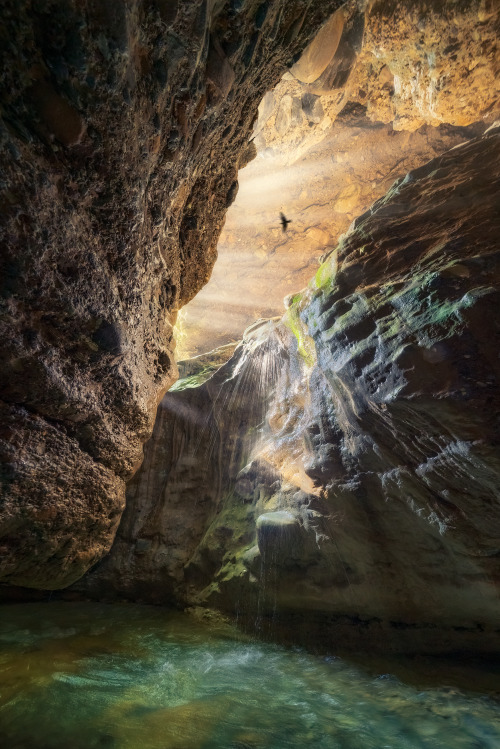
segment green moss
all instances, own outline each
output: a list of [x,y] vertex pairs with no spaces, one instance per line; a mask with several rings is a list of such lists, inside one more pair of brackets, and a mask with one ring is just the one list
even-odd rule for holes
[[243,552],[233,560],[228,561],[220,570],[217,576],[218,583],[226,582],[234,578],[243,576],[247,573],[247,569],[243,563]]
[[316,289],[321,290],[332,288],[336,279],[338,264],[338,248],[336,248],[329,256],[325,262],[321,265],[314,277],[314,285]]
[[171,391],[181,391],[186,389],[198,387],[204,383],[228,361],[233,354],[238,342],[234,342],[220,347],[214,350],[190,359],[178,362],[179,374],[179,379],[171,389]]
[[229,494],[224,498],[222,509],[218,512],[205,534],[200,546],[216,553],[221,547],[225,549],[224,558],[233,557],[237,551],[243,547],[247,548],[249,542],[254,540],[253,532],[254,528],[254,512],[253,507],[245,503],[238,497]]
[[[256,542],[255,520],[253,507],[241,501],[239,497],[229,494],[224,498],[222,508],[213,520],[204,537],[199,547],[202,554],[207,552],[210,559],[220,559],[220,567],[213,585],[218,588],[218,584],[246,574],[246,568],[243,562],[244,555],[250,547],[254,546]],[[208,592],[204,590],[204,596]]]
[[182,391],[186,389],[199,387],[201,385],[219,368],[217,367],[208,367],[203,369],[199,372],[193,375],[180,379],[171,387],[169,392]]
[[284,324],[291,330],[297,340],[297,346],[299,354],[307,365],[312,368],[316,362],[316,351],[314,341],[308,334],[307,327],[300,317],[300,308],[298,304],[292,304],[287,311],[283,319]]
[[492,290],[486,286],[470,290],[462,296],[456,299],[442,298],[438,291],[433,291],[432,282],[441,275],[436,271],[431,272],[423,272],[413,278],[411,282],[395,292],[393,285],[387,285],[382,291],[385,301],[389,302],[394,308],[394,316],[388,323],[383,336],[388,338],[400,336],[403,331],[410,332],[417,336],[420,345],[431,346],[436,342],[451,337],[457,333],[463,324],[462,311],[474,305],[478,299]]

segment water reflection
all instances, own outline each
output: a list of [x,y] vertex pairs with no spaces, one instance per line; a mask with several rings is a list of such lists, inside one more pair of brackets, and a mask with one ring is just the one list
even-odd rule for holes
[[3,606],[0,627],[0,743],[10,749],[42,749],[110,747],[114,749],[289,749],[312,747],[320,749],[497,749],[500,745],[500,705],[488,697],[445,687],[419,690],[389,675],[373,676],[343,659],[323,657],[251,640],[227,626],[207,626],[186,615],[172,615],[151,607],[66,603]]

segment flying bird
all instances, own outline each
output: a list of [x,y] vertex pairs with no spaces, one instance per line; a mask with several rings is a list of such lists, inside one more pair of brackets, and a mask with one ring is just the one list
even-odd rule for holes
[[282,227],[282,231],[285,232],[287,231],[287,225],[292,222],[290,221],[292,220],[288,220],[283,213],[284,212],[280,212],[280,216]]

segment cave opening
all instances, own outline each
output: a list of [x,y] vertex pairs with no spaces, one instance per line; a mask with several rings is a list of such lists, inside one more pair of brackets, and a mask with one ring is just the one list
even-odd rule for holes
[[[388,191],[396,180],[447,150],[482,134],[492,119],[455,111],[438,112],[437,92],[422,105],[422,94],[416,91],[397,98],[394,85],[403,86],[388,64],[392,52],[379,53],[385,29],[376,28],[377,14],[364,16],[355,2],[337,11],[275,88],[267,92],[261,102],[248,146],[248,152],[238,173],[239,188],[227,213],[217,247],[217,258],[210,279],[191,302],[180,310],[176,327],[176,360],[182,361],[241,340],[245,328],[259,320],[283,315],[285,298],[302,290],[315,274],[325,256],[333,251],[350,224]],[[293,219],[286,232],[282,231],[279,214],[288,212]],[[424,87],[439,77],[430,64]],[[410,54],[411,37],[402,42],[399,54]]]
[[[314,3],[282,0],[180,3],[150,0],[129,5],[71,3],[52,18],[53,2],[35,11],[33,38],[27,34],[31,10],[19,4],[27,72],[11,63],[12,94],[6,97],[7,190],[2,208],[8,236],[0,322],[6,338],[2,385],[0,545],[2,616],[0,623],[0,740],[12,747],[96,747],[170,749],[353,749],[380,747],[492,749],[500,743],[498,688],[500,522],[498,269],[500,138],[498,123],[498,8],[489,0],[401,3],[385,0]],[[208,279],[225,210],[230,204],[211,280],[177,315],[177,377],[171,324],[179,307]],[[250,131],[256,101],[287,63],[294,63],[265,95]],[[6,29],[16,31],[14,5],[9,3]]]

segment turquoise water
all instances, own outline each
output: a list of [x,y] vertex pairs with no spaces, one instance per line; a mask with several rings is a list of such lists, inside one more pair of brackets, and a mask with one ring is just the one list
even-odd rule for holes
[[0,633],[0,746],[10,749],[108,748],[123,749],[303,749],[500,749],[500,704],[489,697],[449,687],[415,688],[388,674],[375,676],[345,660],[308,653],[247,639],[228,626],[208,625],[186,615],[175,615],[150,607],[80,603],[5,605],[1,610]]

